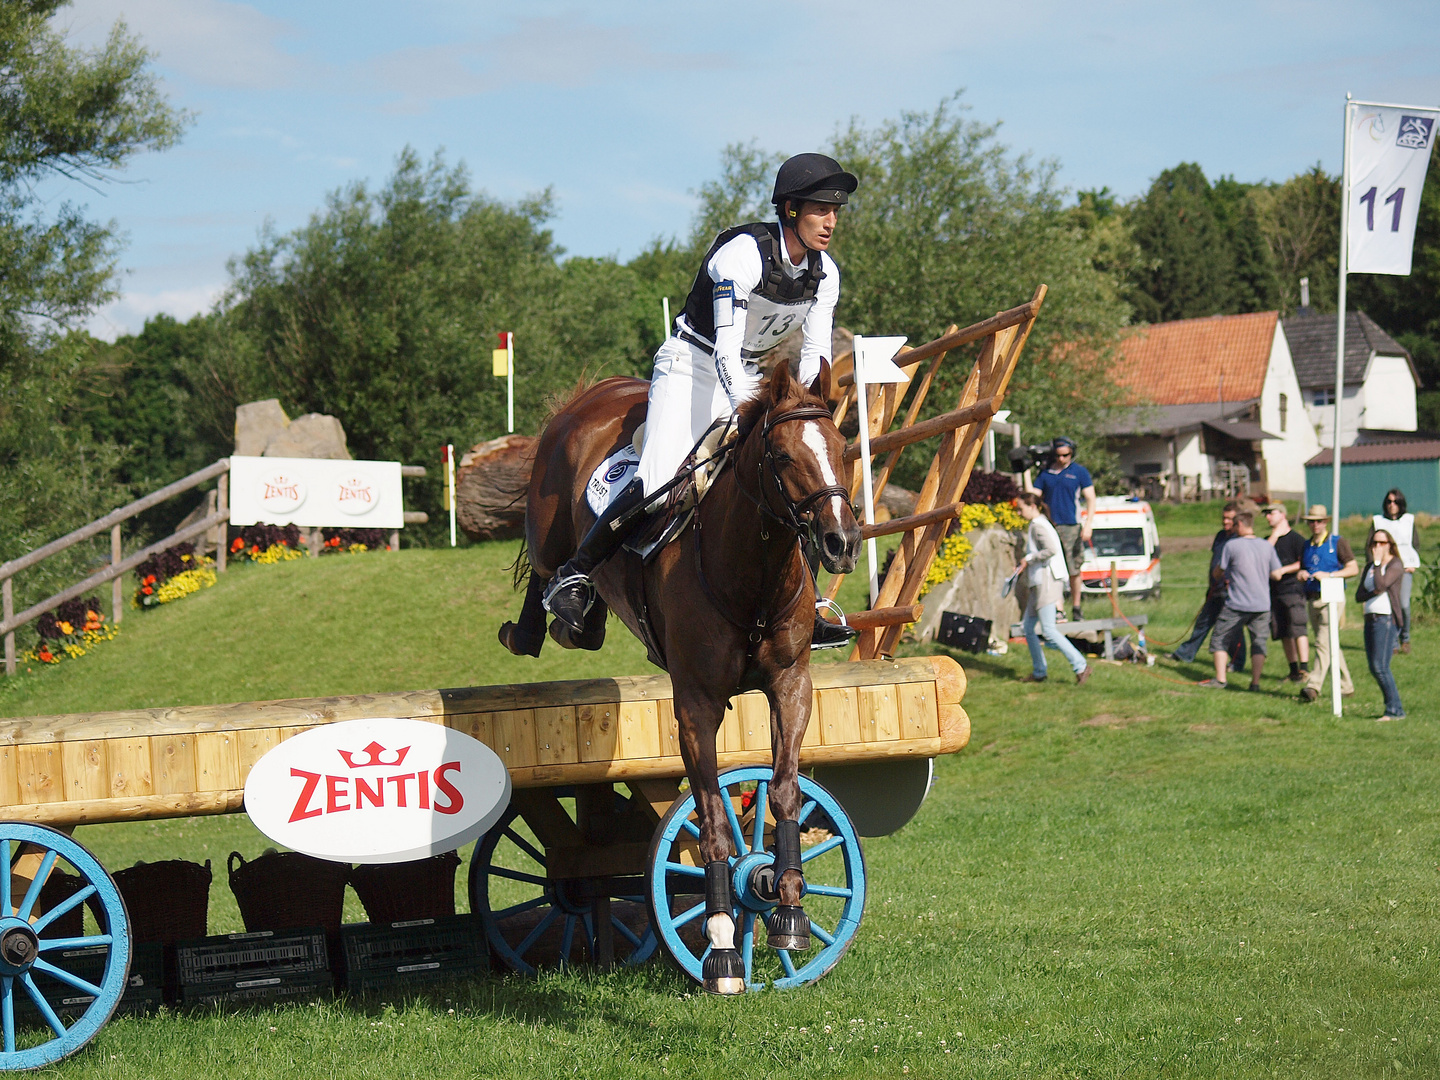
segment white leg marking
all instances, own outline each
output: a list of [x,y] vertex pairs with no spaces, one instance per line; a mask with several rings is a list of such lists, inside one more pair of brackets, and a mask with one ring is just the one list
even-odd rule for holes
[[713,948],[718,949],[733,949],[735,925],[732,917],[728,914],[718,913],[709,917],[706,924],[707,936]]
[[[802,440],[815,456],[820,469],[825,486],[838,486],[838,481],[832,468],[824,438],[817,421],[803,421]],[[841,513],[842,504],[839,496],[831,496],[832,510],[838,520]]]

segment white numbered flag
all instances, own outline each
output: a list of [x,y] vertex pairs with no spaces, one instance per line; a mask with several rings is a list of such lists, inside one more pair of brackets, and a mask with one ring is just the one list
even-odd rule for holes
[[1351,151],[1349,201],[1348,272],[1407,275],[1411,272],[1413,243],[1423,184],[1435,137],[1440,112],[1430,109],[1381,107],[1361,105],[1351,109]]

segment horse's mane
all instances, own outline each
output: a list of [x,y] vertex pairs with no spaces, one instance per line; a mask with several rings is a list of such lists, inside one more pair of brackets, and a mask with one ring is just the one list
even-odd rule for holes
[[783,405],[787,408],[818,406],[830,410],[830,404],[818,395],[814,394],[796,378],[792,377],[789,381],[788,392],[778,400],[773,396],[773,375],[766,378],[759,393],[741,404],[737,411],[737,431],[739,440],[744,440],[753,428],[760,423],[767,410],[776,409]]

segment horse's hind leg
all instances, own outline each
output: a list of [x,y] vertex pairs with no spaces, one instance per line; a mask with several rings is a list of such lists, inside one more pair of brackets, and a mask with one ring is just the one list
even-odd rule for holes
[[810,947],[809,919],[801,903],[805,888],[800,851],[800,826],[798,820],[801,804],[798,776],[799,751],[810,716],[812,701],[812,684],[807,665],[803,670],[787,669],[777,677],[770,690],[773,768],[770,801],[775,820],[774,870],[778,903],[767,919],[767,944],[775,949],[802,950]]
[[548,579],[540,576],[532,566],[528,578],[525,600],[518,621],[504,623],[499,632],[499,640],[513,655],[539,657],[543,645],[547,618],[541,600]]

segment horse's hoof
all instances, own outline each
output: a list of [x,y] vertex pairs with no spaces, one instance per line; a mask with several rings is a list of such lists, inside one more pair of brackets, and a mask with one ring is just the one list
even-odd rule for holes
[[712,949],[705,958],[702,967],[702,988],[708,993],[719,995],[737,995],[745,992],[744,968],[742,959],[736,948],[728,949]]
[[597,630],[590,630],[577,634],[565,623],[557,618],[551,621],[549,628],[550,637],[559,645],[566,649],[577,649],[591,651],[597,651],[603,647],[606,630],[605,622],[601,621]]
[[811,944],[809,929],[809,920],[801,906],[778,905],[767,918],[767,945],[772,948],[783,950],[807,950]]
[[543,643],[543,637],[539,635],[527,635],[513,622],[505,622],[499,630],[499,642],[511,653],[518,656],[539,657]]

